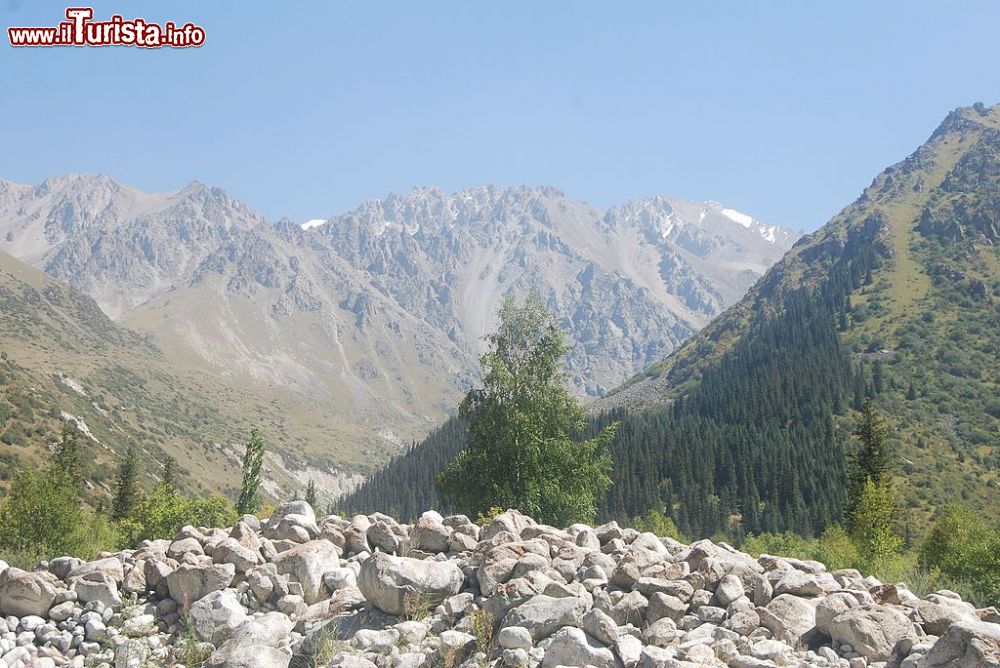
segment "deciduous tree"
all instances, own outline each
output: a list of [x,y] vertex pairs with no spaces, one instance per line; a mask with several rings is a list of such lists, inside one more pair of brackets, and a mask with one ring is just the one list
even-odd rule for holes
[[474,517],[495,507],[517,509],[545,523],[561,526],[594,519],[596,501],[609,489],[612,461],[606,447],[617,425],[606,427],[595,438],[580,439],[584,426],[585,411],[566,388],[561,358],[569,351],[558,322],[536,294],[530,294],[520,306],[510,297],[501,305],[497,331],[488,337],[488,349],[481,359],[484,386],[469,393],[461,405],[460,414],[470,422],[464,450],[442,471],[437,482],[446,500],[459,510]]

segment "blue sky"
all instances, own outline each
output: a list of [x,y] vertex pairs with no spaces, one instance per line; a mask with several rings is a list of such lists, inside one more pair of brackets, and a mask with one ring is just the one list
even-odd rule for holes
[[147,190],[172,190],[196,179],[223,187],[269,217],[301,221],[352,209],[362,200],[419,185],[437,185],[450,190],[482,183],[551,185],[601,207],[654,193],[718,200],[767,221],[811,231],[856,197],[878,171],[908,154],[927,137],[952,107],[1000,101],[999,1],[947,2],[421,2],[94,2],[96,19],[117,13],[163,23],[192,21],[206,27],[207,43],[199,49],[153,51],[122,47],[102,48],[11,49],[5,31],[10,25],[56,25],[67,5],[37,0],[0,0],[0,119],[0,178],[33,184],[54,173],[100,172]]

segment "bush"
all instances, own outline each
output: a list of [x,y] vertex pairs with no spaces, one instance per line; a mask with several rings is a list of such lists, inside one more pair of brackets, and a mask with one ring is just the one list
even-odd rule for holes
[[113,547],[117,541],[116,530],[106,517],[85,509],[75,486],[66,474],[54,469],[44,474],[21,470],[13,479],[9,493],[0,508],[0,546],[5,560],[19,566],[30,568],[40,560],[66,555],[89,559],[94,557],[99,551]]
[[494,519],[505,511],[504,509],[498,506],[493,506],[488,509],[481,512],[475,518],[474,522],[481,527],[485,527],[492,523]]
[[976,514],[964,507],[950,506],[941,514],[922,545],[919,554],[920,564],[926,568],[938,568],[950,587],[978,605],[1000,605],[1000,533],[986,525]]
[[673,520],[658,510],[652,509],[643,516],[635,518],[631,521],[632,527],[641,532],[649,532],[654,534],[658,537],[669,537],[684,543],[689,542],[685,536],[680,532]]
[[189,499],[179,494],[173,486],[168,484],[161,484],[156,487],[152,494],[138,502],[129,516],[120,523],[121,531],[120,547],[124,548],[135,547],[140,541],[172,537],[185,525],[208,527],[222,527],[234,525],[238,518],[228,500],[216,494],[203,499]]
[[856,568],[860,566],[861,559],[859,551],[848,534],[843,528],[834,526],[828,529],[818,538],[808,538],[789,532],[778,534],[767,533],[748,536],[740,549],[756,557],[762,554],[818,561],[826,565],[829,570],[836,570],[844,568]]
[[862,560],[858,548],[845,529],[838,526],[834,526],[827,529],[818,540],[817,560],[822,562],[831,570],[836,570],[844,568],[856,568],[860,565]]
[[899,552],[899,537],[886,529],[885,516],[889,504],[876,487],[869,484],[861,506],[854,538],[841,527],[830,527],[818,540],[790,533],[749,536],[741,548],[754,556],[764,554],[820,561],[830,569],[856,568],[885,582],[904,582],[918,597],[943,588],[955,591],[976,606],[1000,605],[1000,533],[985,525],[979,517],[965,508],[951,507],[944,510],[918,552]]

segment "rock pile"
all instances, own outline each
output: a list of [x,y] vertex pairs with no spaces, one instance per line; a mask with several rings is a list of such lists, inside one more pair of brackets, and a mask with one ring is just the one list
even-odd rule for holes
[[266,523],[247,515],[231,529],[185,527],[171,540],[160,540],[89,562],[67,557],[41,563],[31,573],[0,563],[0,668],[83,666],[126,668],[154,665],[202,665],[213,668],[285,668],[289,666],[432,668],[595,666],[599,668],[828,666],[832,667],[895,666],[915,668],[1000,666],[1000,615],[993,609],[978,610],[947,590],[919,598],[901,584],[885,584],[850,569],[829,573],[821,563],[769,556],[755,559],[725,544],[700,541],[690,545],[611,524],[594,527],[576,524],[564,530],[542,525],[515,511],[506,511],[483,528],[463,517],[427,512],[412,526],[383,515],[317,518],[308,503],[283,503]]

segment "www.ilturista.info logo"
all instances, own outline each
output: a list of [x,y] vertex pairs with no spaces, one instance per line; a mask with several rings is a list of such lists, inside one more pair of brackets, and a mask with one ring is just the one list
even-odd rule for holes
[[94,13],[91,7],[73,7],[65,9],[66,20],[53,27],[9,27],[8,32],[10,44],[15,47],[96,46],[132,46],[150,48],[170,47],[174,48],[199,47],[206,41],[205,29],[189,22],[180,27],[171,21],[161,25],[138,18],[126,20],[120,15],[114,15],[107,21],[92,21]]

